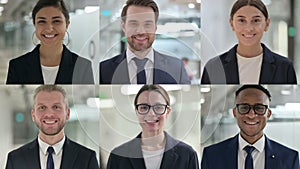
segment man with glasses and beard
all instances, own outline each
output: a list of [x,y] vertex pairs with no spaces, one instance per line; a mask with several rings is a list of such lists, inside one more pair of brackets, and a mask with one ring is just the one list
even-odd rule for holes
[[233,110],[233,114],[241,131],[234,137],[213,145],[204,148],[201,165],[202,169],[300,169],[298,152],[282,145],[268,138],[263,131],[269,118],[273,112],[269,108],[269,104],[271,100],[271,95],[267,89],[259,85],[244,85],[235,92],[235,100],[236,106]]
[[65,136],[64,129],[65,123],[70,117],[70,108],[69,108],[65,90],[61,87],[53,85],[44,85],[36,88],[34,95],[34,103],[31,114],[33,121],[39,129],[38,137],[33,141],[17,149],[12,151],[8,154],[8,158],[6,166],[6,169],[99,169],[98,163],[96,157],[96,153],[89,149],[72,141],[67,137]]

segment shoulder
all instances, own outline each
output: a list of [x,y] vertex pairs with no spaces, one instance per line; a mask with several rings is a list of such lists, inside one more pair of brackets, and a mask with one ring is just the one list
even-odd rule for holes
[[224,148],[231,144],[233,144],[238,143],[235,141],[237,141],[236,137],[232,137],[232,138],[227,139],[218,143],[208,146],[204,148],[204,152],[209,153],[209,152],[211,153],[215,153],[221,151],[223,151]]
[[68,57],[71,57],[72,62],[77,62],[89,64],[92,62],[88,59],[83,57],[82,57],[75,53],[71,51],[66,47],[64,45],[64,55]]
[[38,145],[37,140],[34,140],[16,149],[11,151],[10,153],[9,151],[9,156],[18,156],[22,154],[28,150],[28,149],[37,148],[38,148]]
[[298,155],[298,152],[297,151],[286,146],[271,139],[267,138],[267,141],[272,150],[274,150],[278,152],[281,152],[282,154],[293,155],[291,154]]
[[265,55],[264,57],[267,59],[275,59],[273,60],[277,63],[289,64],[292,64],[292,61],[288,59],[288,58],[281,55],[273,52],[267,47],[263,44],[262,44],[264,52],[264,56]]
[[89,154],[93,154],[96,152],[84,146],[73,141],[69,139],[65,140],[67,141],[67,144],[66,145],[73,149],[75,152],[75,150],[85,155]]
[[105,65],[110,64],[117,61],[117,60],[121,59],[122,55],[123,54],[118,54],[120,55],[117,55],[113,57],[106,60],[100,62],[100,65]]
[[23,64],[27,62],[31,62],[36,58],[38,57],[38,53],[34,52],[36,51],[35,50],[31,51],[23,55],[22,55],[10,60],[10,64]]
[[178,63],[182,63],[182,61],[178,58],[176,58],[176,57],[161,53],[155,50],[154,51],[154,57],[157,58],[164,60],[167,60],[171,62]]

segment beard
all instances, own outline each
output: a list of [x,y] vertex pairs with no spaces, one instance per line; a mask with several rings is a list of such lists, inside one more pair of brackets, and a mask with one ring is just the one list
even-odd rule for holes
[[[133,35],[129,37],[127,37],[127,42],[131,50],[135,51],[143,52],[149,50],[151,48],[155,38],[155,34],[141,34],[137,35]],[[138,39],[141,39],[142,37],[143,41],[139,41]]]
[[56,135],[62,131],[65,125],[65,122],[58,122],[58,126],[52,127],[50,127],[44,126],[42,122],[38,122],[40,123],[36,123],[36,125],[42,133],[49,136],[53,136]]

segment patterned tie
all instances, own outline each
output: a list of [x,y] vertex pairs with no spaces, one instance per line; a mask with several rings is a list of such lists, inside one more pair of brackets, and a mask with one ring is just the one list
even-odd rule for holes
[[253,164],[253,160],[252,155],[251,155],[253,151],[255,148],[253,146],[249,146],[249,145],[245,147],[244,146],[244,150],[248,153],[247,154],[245,162],[245,169],[254,169]]
[[46,169],[54,169],[54,165],[53,158],[52,154],[54,151],[53,147],[49,146],[47,150],[48,154],[47,163]]
[[137,68],[137,84],[146,84],[146,75],[144,67],[148,59],[147,58],[141,59],[139,59],[135,57],[135,58],[132,59],[135,61]]

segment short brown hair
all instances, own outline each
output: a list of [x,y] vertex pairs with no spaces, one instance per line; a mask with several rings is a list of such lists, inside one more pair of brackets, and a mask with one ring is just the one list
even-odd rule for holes
[[266,19],[270,18],[269,17],[268,11],[264,3],[260,0],[237,0],[234,4],[231,10],[230,17],[230,19],[233,19],[233,15],[241,8],[245,6],[252,6],[256,8],[262,12]]
[[159,85],[144,85],[138,92],[135,97],[134,101],[134,105],[136,105],[139,97],[141,93],[143,93],[145,91],[153,91],[157,92],[162,95],[166,102],[169,107],[170,105],[170,98],[166,90]]
[[121,14],[122,20],[124,23],[126,20],[126,18],[128,7],[133,5],[137,6],[146,7],[151,7],[153,10],[155,14],[155,21],[157,22],[159,14],[159,10],[157,4],[152,0],[127,0],[125,5],[122,10]]
[[63,95],[65,103],[66,103],[66,108],[68,108],[68,102],[67,95],[65,89],[59,86],[55,85],[42,85],[38,87],[37,87],[34,92],[33,101],[34,99],[34,103],[35,105],[35,100],[38,93],[42,91],[50,92],[54,92],[55,91],[59,92]]

